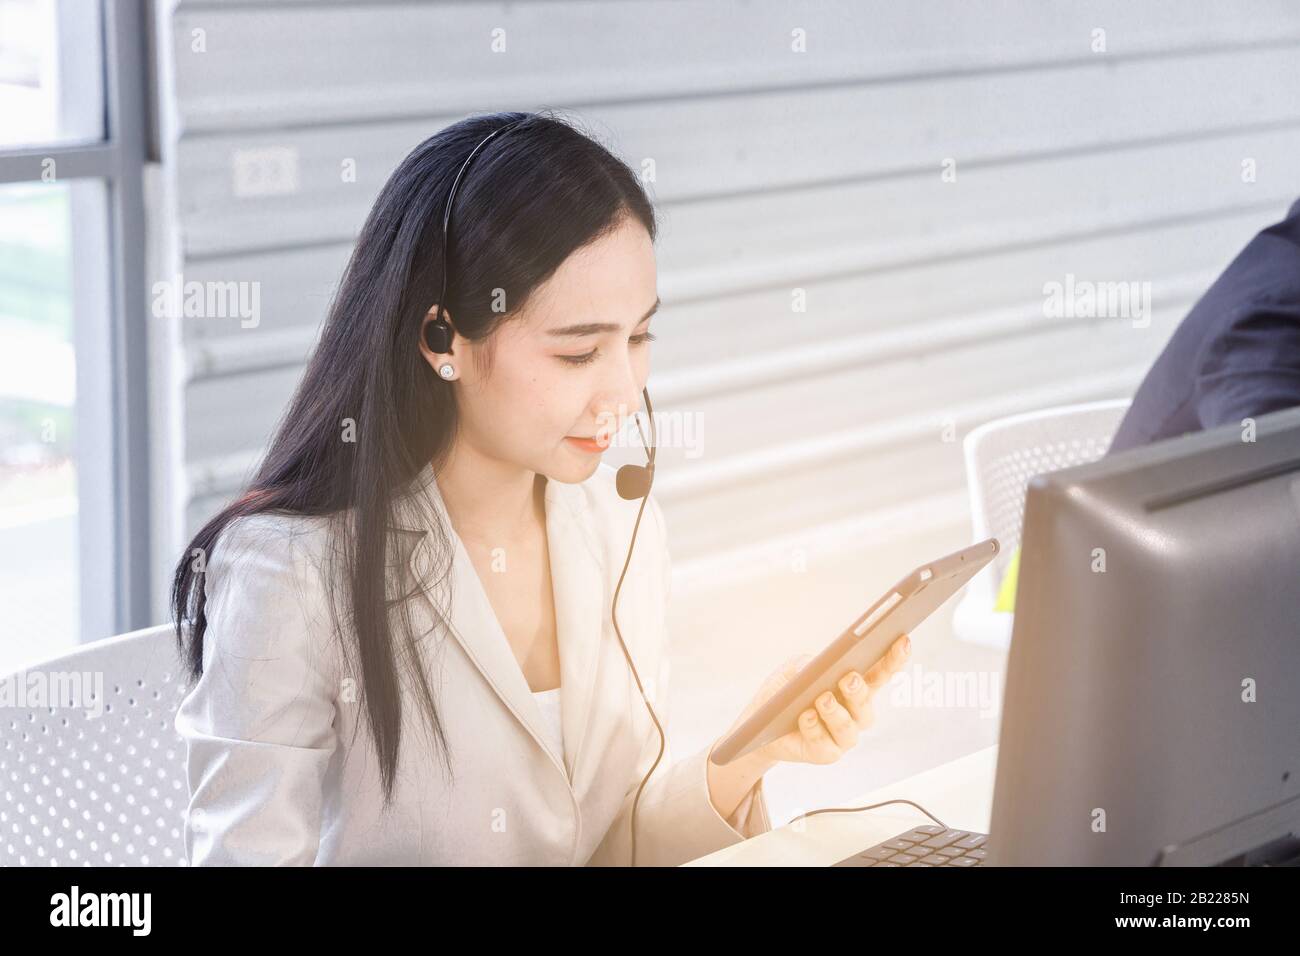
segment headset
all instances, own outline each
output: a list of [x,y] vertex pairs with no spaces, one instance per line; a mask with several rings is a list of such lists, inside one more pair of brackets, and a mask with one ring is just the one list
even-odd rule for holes
[[[648,698],[618,625],[617,606],[620,592],[632,556],[637,534],[653,482],[657,449],[657,430],[648,389],[643,389],[643,396],[650,421],[651,436],[648,446],[639,418],[635,421],[648,459],[645,465],[627,464],[620,467],[616,474],[616,490],[623,499],[641,501],[634,524],[627,554],[615,591],[611,611],[611,617],[623,653],[660,739],[659,753],[637,790],[631,817],[631,865],[636,866],[637,836],[637,811],[642,791],[662,759],[666,744],[664,730]],[[442,315],[447,293],[449,232],[451,212],[457,190],[466,169],[479,151],[492,139],[522,124],[527,120],[517,120],[499,128],[488,135],[470,152],[453,181],[444,214],[442,260],[442,281],[435,320],[424,326],[424,340],[432,352],[444,354],[451,350],[453,331]]]

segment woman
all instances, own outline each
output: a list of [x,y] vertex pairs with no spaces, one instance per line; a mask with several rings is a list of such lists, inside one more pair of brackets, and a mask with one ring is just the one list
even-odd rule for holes
[[[175,722],[187,742],[190,791],[186,844],[191,864],[628,864],[635,810],[636,864],[674,865],[770,829],[760,780],[775,761],[836,761],[870,722],[869,695],[906,660],[906,638],[867,676],[853,674],[791,733],[724,767],[708,762],[709,747],[676,763],[663,751],[658,727],[666,720],[669,559],[659,503],[624,501],[599,454],[614,424],[638,407],[649,369],[649,320],[657,304],[653,209],[633,173],[602,147],[555,117],[512,112],[463,120],[423,142],[394,170],[367,218],[296,395],[250,488],[195,535],[173,581],[173,613],[194,684]],[[793,660],[766,682],[737,723],[779,687],[799,663]],[[609,603],[625,561],[627,565],[614,632]],[[638,679],[661,722],[646,712]]]

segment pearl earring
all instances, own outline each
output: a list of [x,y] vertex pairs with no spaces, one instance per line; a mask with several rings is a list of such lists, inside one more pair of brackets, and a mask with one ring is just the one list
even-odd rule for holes
[[438,372],[442,379],[449,380],[455,377],[455,370],[453,364],[447,363],[439,367]]

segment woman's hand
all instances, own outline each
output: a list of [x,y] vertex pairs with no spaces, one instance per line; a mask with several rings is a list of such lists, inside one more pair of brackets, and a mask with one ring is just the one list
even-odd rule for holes
[[[845,672],[837,682],[837,692],[826,691],[817,699],[815,707],[806,709],[800,714],[797,728],[756,750],[765,764],[785,761],[824,764],[834,763],[856,745],[860,733],[870,727],[874,720],[872,697],[876,690],[885,685],[910,657],[910,638],[905,633],[895,640],[888,652],[863,675],[853,671]],[[802,655],[791,659],[769,676],[755,697],[733,726],[737,726],[783,686],[811,659],[813,655]]]
[[[852,670],[842,675],[838,683],[838,694],[824,693],[818,700],[816,709],[809,708],[800,715],[798,728],[726,765],[707,764],[707,778],[712,804],[724,818],[731,815],[745,795],[776,761],[786,761],[825,764],[835,762],[857,743],[859,733],[869,727],[874,719],[871,696],[891,678],[910,657],[910,637],[905,634],[895,640],[888,652],[862,676]],[[790,659],[766,679],[753,699],[721,739],[727,736],[794,676],[813,655],[800,655]]]

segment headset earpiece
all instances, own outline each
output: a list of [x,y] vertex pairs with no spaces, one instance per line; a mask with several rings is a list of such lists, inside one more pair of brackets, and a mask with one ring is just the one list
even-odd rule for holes
[[440,354],[445,354],[451,351],[452,330],[445,320],[439,319],[428,323],[424,326],[424,340],[431,351]]

